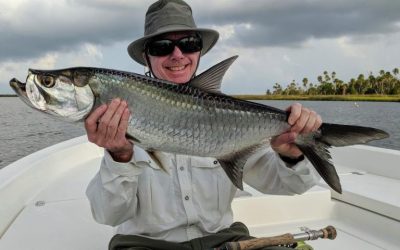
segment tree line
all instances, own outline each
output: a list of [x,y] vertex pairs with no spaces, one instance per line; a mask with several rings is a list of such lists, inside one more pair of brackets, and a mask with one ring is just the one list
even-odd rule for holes
[[327,73],[329,72],[324,70],[323,75],[319,75],[317,78],[318,83],[311,83],[306,77],[302,79],[302,84],[300,84],[294,80],[284,88],[279,83],[275,83],[272,90],[268,89],[266,92],[267,95],[368,95],[396,95],[400,94],[400,88],[399,69],[395,68],[391,71],[380,70],[379,75],[375,76],[371,71],[367,77],[363,74],[359,74],[357,78],[351,78],[349,82],[345,82],[336,77],[336,72]]

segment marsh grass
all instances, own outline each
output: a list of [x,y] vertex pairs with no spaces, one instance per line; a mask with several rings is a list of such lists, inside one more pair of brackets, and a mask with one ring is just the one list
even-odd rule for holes
[[400,102],[400,95],[231,95],[239,99],[252,100],[305,100],[326,101],[365,101],[388,102]]

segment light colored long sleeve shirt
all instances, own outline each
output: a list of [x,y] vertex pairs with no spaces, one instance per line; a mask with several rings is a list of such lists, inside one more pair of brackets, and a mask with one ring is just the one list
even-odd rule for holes
[[[128,163],[119,163],[114,161],[106,150],[98,173],[91,181],[86,192],[91,205],[93,216],[97,222],[113,226],[118,226],[117,233],[121,234],[140,235],[152,238],[176,242],[186,241],[213,233],[230,226],[233,221],[233,216],[231,204],[237,189],[231,182],[222,168],[215,159],[165,153],[158,153],[157,157],[168,173],[162,170],[143,149],[135,146],[132,160]],[[290,194],[303,193],[318,182],[318,178],[306,159],[289,168],[271,148],[257,153],[247,160],[244,170],[244,182],[263,193],[280,194]]]

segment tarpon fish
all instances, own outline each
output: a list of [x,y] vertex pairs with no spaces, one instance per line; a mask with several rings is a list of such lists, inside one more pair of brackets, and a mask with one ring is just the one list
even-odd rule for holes
[[[269,139],[290,130],[288,120],[289,112],[261,104],[238,99],[221,93],[220,87],[223,76],[237,55],[221,62],[194,78],[186,84],[180,85],[134,73],[102,68],[80,67],[56,70],[36,70],[30,69],[25,84],[13,78],[9,84],[24,102],[35,109],[72,122],[82,121],[97,107],[115,98],[126,100],[131,111],[127,133],[127,138],[153,155],[157,151],[216,158],[234,185],[242,190],[243,168],[248,158],[257,151],[262,150],[269,146]],[[343,146],[366,143],[372,140],[385,138],[389,135],[382,130],[366,127],[323,123],[318,131],[298,136],[295,143],[316,169],[319,174],[333,190],[341,193],[340,181],[328,150],[332,146]]]

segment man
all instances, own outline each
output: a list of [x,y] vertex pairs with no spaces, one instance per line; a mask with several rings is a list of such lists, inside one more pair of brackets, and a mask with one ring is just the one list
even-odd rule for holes
[[[117,234],[110,242],[110,249],[205,249],[219,246],[225,242],[251,238],[245,225],[239,222],[233,223],[231,204],[237,189],[230,181],[219,164],[215,159],[172,154],[164,152],[156,152],[157,159],[170,174],[164,173],[144,150],[134,145],[125,138],[130,112],[124,100],[113,100],[110,104],[101,106],[88,117],[85,124],[89,140],[106,149],[100,170],[88,186],[87,195],[90,201],[94,218],[100,223],[118,227]],[[218,34],[215,30],[197,28],[194,22],[190,6],[180,0],[164,1],[160,0],[150,6],[146,14],[145,29],[145,36],[131,43],[128,48],[129,55],[140,64],[148,66],[153,77],[170,81],[177,84],[185,84],[195,75],[201,56],[207,53],[214,45],[218,39]],[[284,194],[302,193],[315,184],[317,180],[298,148],[292,144],[297,134],[310,132],[318,129],[321,124],[321,118],[314,112],[304,108],[299,103],[289,107],[291,130],[273,139],[271,143],[272,149],[252,156],[246,163],[244,171],[244,182],[265,193]]]

